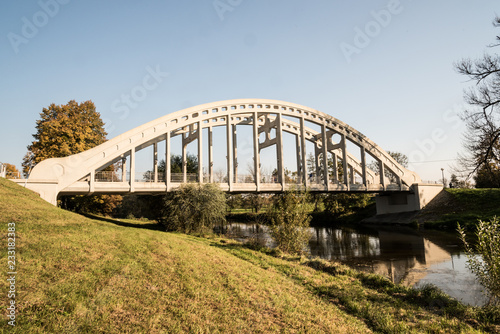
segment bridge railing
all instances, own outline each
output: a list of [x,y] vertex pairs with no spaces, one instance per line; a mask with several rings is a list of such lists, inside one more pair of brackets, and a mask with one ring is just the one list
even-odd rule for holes
[[[97,171],[95,174],[95,182],[129,182],[131,177],[130,173],[126,173],[124,181],[121,171]],[[183,173],[171,173],[170,182],[175,183],[195,183],[199,182],[199,177],[197,173],[186,173],[186,180]],[[154,172],[149,171],[145,172],[135,172],[134,179],[135,182],[155,182]],[[239,174],[234,177],[233,183],[250,184],[254,183],[254,176],[250,174]],[[260,184],[280,184],[279,179],[277,175],[265,174],[260,177]],[[309,175],[307,181],[310,186],[317,187],[324,187],[324,181],[321,176]],[[227,175],[213,175],[213,183],[227,183]],[[301,181],[295,176],[285,176],[285,184],[299,184]],[[158,171],[156,180],[159,184],[165,182],[165,174]],[[397,188],[400,185],[389,181],[386,185],[387,189]],[[210,176],[207,174],[203,174],[203,183],[210,183]],[[330,179],[330,185],[342,185],[342,181],[335,181]],[[362,180],[356,177],[353,184],[362,185]],[[88,177],[81,180],[88,181]],[[439,183],[437,182],[429,182],[427,183]]]
[[21,175],[20,172],[5,172],[5,176],[4,177],[8,179],[21,179]]
[[97,182],[120,182],[122,181],[122,177],[121,173],[119,173],[112,171],[97,171],[96,173],[95,171],[95,176],[94,180]]

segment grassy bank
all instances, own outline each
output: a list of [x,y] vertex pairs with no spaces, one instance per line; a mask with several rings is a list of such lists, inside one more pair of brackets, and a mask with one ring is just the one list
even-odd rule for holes
[[[419,332],[457,332],[469,333],[497,330],[494,314],[461,305],[432,289],[416,291],[396,286],[380,277],[361,274],[340,265],[302,258],[278,258],[224,239],[195,237],[158,231],[154,224],[136,221],[93,219],[74,214],[51,206],[32,193],[7,180],[0,179],[0,237],[4,246],[0,247],[1,263],[7,264],[7,223],[15,223],[16,232],[16,327],[9,326],[4,312],[1,325],[2,332],[23,333],[69,333],[188,332],[199,333],[312,332],[316,333]],[[0,305],[4,311],[9,302],[7,280],[2,279]],[[6,264],[3,276],[7,276]]]
[[456,230],[458,221],[462,226],[466,226],[470,229],[473,229],[479,220],[488,220],[495,216],[500,216],[500,189],[445,189],[442,193],[437,196],[421,213],[417,218],[418,222],[424,223],[426,227],[449,229]]

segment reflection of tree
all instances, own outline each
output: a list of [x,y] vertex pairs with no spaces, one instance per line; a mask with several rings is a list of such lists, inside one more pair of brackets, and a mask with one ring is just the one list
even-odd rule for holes
[[349,258],[368,257],[372,257],[380,254],[380,250],[378,240],[368,235],[358,233],[354,230],[346,229],[320,228],[315,228],[313,235],[316,235],[316,240],[311,239],[309,244],[312,254],[329,259],[335,259],[344,260]]

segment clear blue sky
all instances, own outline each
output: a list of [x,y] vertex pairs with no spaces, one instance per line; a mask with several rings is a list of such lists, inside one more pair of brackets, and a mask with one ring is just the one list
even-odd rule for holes
[[[491,24],[500,7],[494,0],[474,1],[332,1],[267,0],[115,1],[40,0],[36,1],[2,1],[0,5],[0,81],[2,121],[0,125],[0,161],[20,165],[42,109],[52,103],[64,104],[73,99],[79,101],[92,100],[108,125],[109,138],[164,115],[186,107],[221,100],[239,98],[265,98],[283,100],[305,105],[327,113],[351,125],[385,149],[407,154],[414,163],[409,166],[425,180],[438,180],[461,149],[461,133],[465,130],[455,116],[463,107],[463,90],[472,84],[455,72],[453,63],[465,57],[480,58],[500,31]],[[164,72],[157,82],[150,81],[147,95],[134,102],[125,115],[121,96],[142,85],[148,71]]]

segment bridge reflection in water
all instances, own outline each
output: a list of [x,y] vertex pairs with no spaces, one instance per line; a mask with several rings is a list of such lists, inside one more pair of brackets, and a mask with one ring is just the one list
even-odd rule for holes
[[[309,244],[311,255],[320,257],[329,260],[339,260],[361,271],[379,274],[386,277],[399,284],[418,287],[428,283],[433,284],[453,297],[465,303],[475,305],[482,305],[487,302],[487,298],[481,294],[483,289],[475,280],[475,276],[466,268],[466,257],[461,248],[461,243],[454,233],[447,233],[439,231],[417,231],[411,228],[390,226],[357,226],[355,227],[311,228],[312,235]],[[251,238],[259,243],[270,247],[274,246],[265,226],[254,224],[231,223],[225,232],[228,236],[242,240],[247,240]]]

